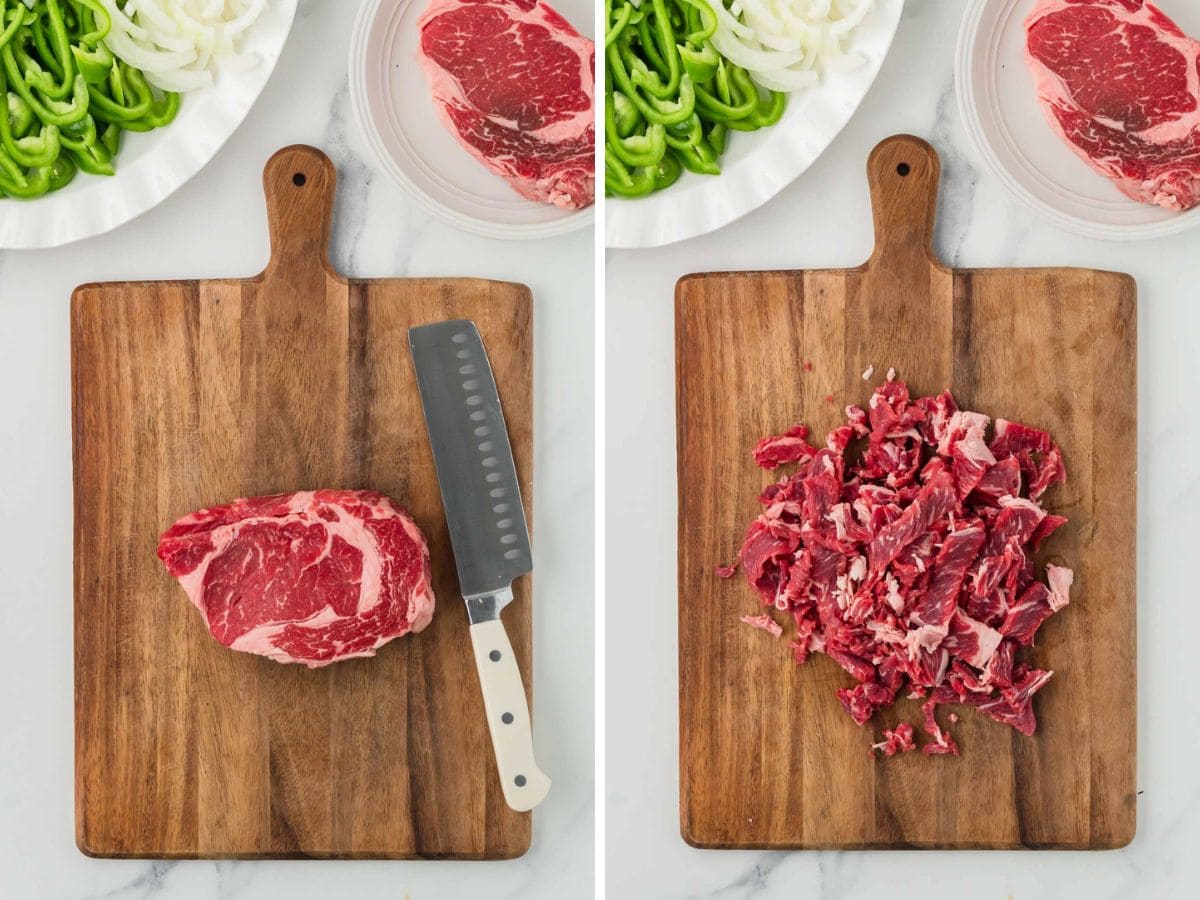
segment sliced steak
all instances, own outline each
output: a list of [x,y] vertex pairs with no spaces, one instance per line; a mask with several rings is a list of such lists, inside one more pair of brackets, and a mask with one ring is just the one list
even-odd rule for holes
[[[829,433],[821,450],[808,443],[808,430],[801,425],[757,443],[752,455],[764,470],[796,463],[796,470],[765,488],[759,498],[764,511],[747,528],[738,563],[766,609],[741,621],[778,635],[795,623],[794,658],[801,665],[815,652],[830,656],[855,682],[835,692],[851,717],[862,725],[902,695],[925,701],[926,754],[957,754],[957,742],[939,727],[934,716],[938,704],[965,704],[1028,735],[1037,727],[1031,698],[1053,674],[1016,657],[1048,618],[1069,604],[1074,572],[1061,566],[1047,565],[1045,582],[1038,579],[1033,556],[1039,544],[1067,521],[1042,509],[1039,497],[1066,477],[1061,452],[1044,430],[997,418],[988,443],[989,416],[960,409],[951,393],[912,399],[904,382],[890,379],[875,389],[868,410],[848,406],[845,423]],[[887,756],[911,748],[911,725],[873,744]],[[728,578],[734,568],[721,565],[716,574]]]

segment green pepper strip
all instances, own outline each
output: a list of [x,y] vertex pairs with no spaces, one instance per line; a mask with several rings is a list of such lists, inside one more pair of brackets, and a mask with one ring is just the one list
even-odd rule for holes
[[45,67],[54,74],[56,78],[61,78],[63,71],[48,40],[43,22],[41,17],[35,17],[29,25],[28,31],[23,37],[31,39],[40,59],[44,61]]
[[25,14],[19,9],[14,9],[7,12],[10,19],[9,24],[0,33],[0,48],[6,46],[12,39],[19,29],[23,27],[25,23]]
[[732,90],[741,100],[736,104],[724,103],[703,88],[697,85],[696,92],[697,106],[711,122],[725,124],[746,119],[754,114],[759,104],[758,91],[745,70],[734,66],[730,76]]
[[82,47],[78,45],[72,45],[71,50],[78,68],[80,72],[89,85],[97,85],[102,83],[109,75],[115,61],[115,57],[105,44],[98,44],[93,47]]
[[[670,20],[665,7],[665,0],[653,0],[653,5],[656,34],[647,42],[644,36],[642,43],[657,71],[652,73],[643,60],[633,54],[628,44],[624,45],[627,50],[626,55],[632,81],[653,96],[662,99],[670,98],[679,92],[682,73],[681,60],[675,51],[676,43]],[[665,74],[667,79],[664,84],[660,78]],[[652,57],[657,54],[657,60]]]
[[692,31],[684,35],[684,40],[693,44],[699,44],[707,41],[714,35],[718,25],[718,20],[715,13],[704,0],[675,0],[677,6],[683,11],[685,20]]
[[17,45],[13,50],[18,64],[25,73],[25,82],[32,89],[36,90],[45,97],[57,100],[62,100],[69,94],[71,85],[67,83],[65,92],[53,72],[43,69],[38,60],[31,57],[23,47]]
[[44,123],[56,125],[61,128],[80,120],[88,113],[88,85],[81,75],[75,75],[72,100],[68,102],[49,99],[43,102],[35,97],[25,83],[17,66],[11,45],[7,45],[0,49],[0,58],[13,90],[31,107],[37,117]]
[[91,174],[111,176],[115,174],[115,169],[112,164],[112,155],[104,144],[100,142],[95,142],[80,150],[70,148],[66,150],[80,170]]
[[48,186],[48,192],[52,192],[63,188],[73,180],[78,170],[74,162],[68,154],[61,154],[50,167]]
[[53,74],[43,72],[36,62],[29,60],[31,64],[27,70],[26,78],[31,87],[35,87],[49,99],[64,101],[73,91],[75,72],[71,47],[61,9],[58,0],[44,0],[50,27],[50,38],[53,45],[49,54],[43,54],[43,61]]
[[113,158],[119,152],[123,131],[121,127],[113,124],[108,124],[105,128],[100,138],[101,143]]
[[624,138],[614,136],[606,140],[608,148],[612,150],[620,161],[628,166],[641,167],[657,165],[666,153],[666,129],[660,124],[652,124],[645,133]]
[[650,168],[635,169],[632,173],[618,160],[606,155],[606,177],[605,181],[606,193],[620,196],[631,197],[646,196],[655,189],[655,174]]
[[641,96],[631,81],[620,52],[621,42],[617,42],[608,49],[606,56],[616,86],[631,100],[638,110],[649,122],[670,125],[686,120],[692,115],[695,99],[692,81],[684,75],[680,80],[678,101],[666,101],[656,97],[649,100]]
[[[113,66],[110,75],[113,97],[106,96],[102,89],[96,86],[89,87],[93,115],[99,120],[121,124],[134,122],[151,113],[154,98],[140,71],[129,67],[121,62]],[[126,97],[134,99],[126,104]]]
[[613,90],[610,83],[606,96],[611,96],[614,109],[615,119],[615,133],[621,137],[627,137],[634,133],[640,123],[644,121],[637,109],[629,99],[621,92]]
[[706,137],[709,144],[719,156],[724,154],[727,143],[728,126],[722,123],[713,124]]
[[0,153],[0,193],[19,199],[32,199],[43,195],[49,190],[50,172],[49,167],[33,168],[28,174],[20,169],[6,154]]
[[702,123],[698,115],[694,114],[690,120],[667,131],[665,140],[675,151],[684,167],[697,173],[715,175],[720,173],[720,167],[717,161],[717,154],[704,138]]
[[665,127],[657,123],[650,124],[643,133],[635,134],[631,130],[622,134],[617,112],[617,98],[624,96],[612,90],[611,77],[606,74],[605,114],[606,145],[622,163],[631,167],[644,167],[658,164],[666,152]]
[[86,28],[90,26],[91,30],[79,35],[78,40],[79,44],[90,47],[98,46],[111,32],[111,18],[106,8],[97,0],[72,0],[80,9],[80,28]]
[[705,42],[698,51],[689,45],[681,44],[677,46],[678,53],[682,61],[685,72],[698,87],[712,80],[718,68],[721,58],[712,45]]
[[59,128],[53,125],[43,125],[39,134],[16,138],[11,131],[7,116],[0,116],[0,144],[15,163],[25,168],[35,168],[51,165],[61,152]]
[[[669,66],[664,55],[669,49],[670,45],[660,51],[657,41],[651,26],[651,15],[644,15],[636,21],[637,38],[642,51],[650,65],[663,77],[669,77]],[[632,44],[632,35],[628,43]]]
[[753,114],[745,119],[727,123],[729,128],[740,131],[752,131],[773,125],[779,121],[786,107],[786,94],[779,92],[771,91],[767,97],[759,101]]
[[147,114],[136,120],[120,123],[125,130],[137,132],[143,132],[153,130],[167,125],[174,120],[181,106],[181,98],[178,93],[166,92],[162,96],[153,99],[150,110]]
[[[605,48],[611,45],[621,34],[629,24],[633,16],[634,8],[627,4],[622,9],[618,16],[617,20],[609,25],[605,40]],[[611,5],[610,3],[609,10],[611,17]]]
[[[39,134],[28,133],[32,128],[32,115],[28,116],[28,122],[19,121],[27,117],[18,114],[16,123],[8,112],[15,105],[9,100],[5,111],[0,116],[0,145],[14,163],[23,168],[38,168],[51,165],[61,151],[59,139],[59,128],[51,124],[42,124]],[[0,95],[11,97],[8,93],[5,74],[0,69]],[[18,136],[14,131],[14,124],[26,125],[26,133]],[[18,97],[18,109],[21,104]]]
[[675,183],[682,174],[683,168],[674,152],[668,152],[660,163],[656,171],[654,189],[656,191],[661,190]]
[[[35,119],[32,109],[19,96],[11,92],[7,92],[7,116],[12,133],[18,137],[23,137],[30,132],[34,124]],[[4,77],[1,69],[0,70],[0,80]]]
[[84,119],[61,130],[60,141],[63,147],[82,152],[94,144],[99,139],[96,122],[93,116],[89,114]]

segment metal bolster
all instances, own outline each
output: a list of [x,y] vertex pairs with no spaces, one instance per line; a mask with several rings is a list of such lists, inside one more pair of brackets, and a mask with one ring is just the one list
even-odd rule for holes
[[499,619],[501,611],[513,600],[513,593],[510,585],[502,590],[486,594],[465,598],[469,620],[472,625]]

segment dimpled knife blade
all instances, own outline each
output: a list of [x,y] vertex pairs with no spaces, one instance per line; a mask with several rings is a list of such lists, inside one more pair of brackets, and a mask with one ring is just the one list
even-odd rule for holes
[[517,660],[501,619],[501,611],[513,599],[512,580],[532,570],[529,540],[511,448],[491,367],[477,328],[470,321],[456,320],[409,329],[410,345],[460,581],[470,624],[469,631],[502,790],[508,806],[526,812],[542,802],[552,783],[536,763],[526,694]]
[[518,577],[532,570],[530,542],[509,439],[490,362],[476,326],[471,321],[455,320],[412,328],[409,332],[410,346],[456,561],[461,591],[466,600],[503,591]]

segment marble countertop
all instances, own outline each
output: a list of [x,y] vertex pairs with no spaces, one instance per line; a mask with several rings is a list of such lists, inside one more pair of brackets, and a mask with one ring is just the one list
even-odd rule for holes
[[[5,610],[0,673],[0,896],[8,900],[141,900],[145,898],[244,900],[280,897],[301,900],[347,896],[450,900],[471,895],[552,900],[591,895],[593,864],[592,769],[593,615],[593,313],[591,235],[586,231],[537,244],[492,241],[460,233],[429,218],[377,169],[351,115],[346,73],[350,28],[358,0],[302,0],[293,33],[267,89],[229,144],[197,177],[154,211],[106,236],[57,250],[0,254],[0,470],[9,473],[0,504],[0,609]],[[542,765],[556,783],[535,816],[533,848],[513,862],[164,862],[91,860],[78,853],[73,838],[72,535],[68,304],[71,289],[85,281],[252,275],[262,269],[269,251],[260,172],[274,150],[298,141],[329,152],[340,172],[331,256],[336,269],[353,276],[462,275],[521,281],[531,286],[535,300],[535,571],[535,732]]]
[[[1015,203],[984,169],[966,140],[953,91],[953,56],[962,3],[943,0],[909,0],[896,42],[875,86],[852,122],[813,168],[769,204],[723,230],[673,247],[607,254],[606,495],[607,617],[607,888],[611,898],[769,898],[926,900],[932,896],[1029,900],[1076,898],[1169,898],[1186,896],[1198,870],[1194,849],[1200,838],[1200,770],[1193,761],[1200,742],[1200,719],[1187,672],[1195,641],[1188,625],[1195,613],[1193,504],[1200,498],[1200,424],[1192,414],[1191,364],[1200,345],[1200,231],[1150,243],[1113,244],[1078,238],[1049,226]],[[692,271],[853,266],[868,258],[873,238],[863,164],[878,140],[902,131],[930,139],[943,157],[943,181],[936,249],[946,262],[961,266],[1077,265],[1130,272],[1139,283],[1139,452],[1137,461],[1139,498],[1139,695],[1138,834],[1129,848],[1110,852],[743,852],[694,850],[678,834],[673,287],[679,277]]]

